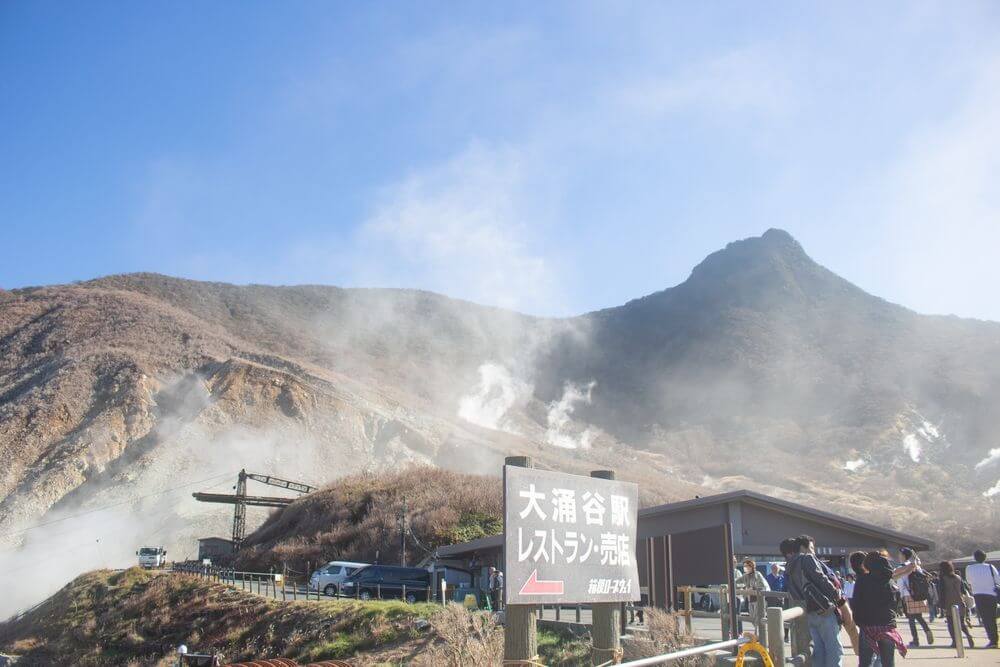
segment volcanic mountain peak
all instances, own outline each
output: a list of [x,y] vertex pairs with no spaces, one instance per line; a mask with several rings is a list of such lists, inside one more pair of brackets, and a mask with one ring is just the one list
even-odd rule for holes
[[849,284],[811,259],[797,241],[788,232],[771,228],[761,236],[748,238],[728,244],[725,248],[710,255],[694,268],[688,280],[679,287],[692,292],[695,298],[727,301],[735,304],[764,306],[773,304],[775,299],[810,299],[821,298],[830,291],[840,291]]

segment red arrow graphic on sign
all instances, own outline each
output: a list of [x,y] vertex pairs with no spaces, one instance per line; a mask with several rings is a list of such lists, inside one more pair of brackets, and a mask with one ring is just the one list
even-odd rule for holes
[[561,580],[537,580],[537,569],[535,569],[520,589],[520,595],[562,595],[564,592],[564,582]]

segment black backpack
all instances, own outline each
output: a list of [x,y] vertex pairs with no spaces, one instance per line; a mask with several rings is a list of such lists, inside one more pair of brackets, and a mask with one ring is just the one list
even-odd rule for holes
[[908,575],[908,585],[911,598],[916,601],[924,601],[929,599],[930,593],[930,583],[928,574],[919,568]]

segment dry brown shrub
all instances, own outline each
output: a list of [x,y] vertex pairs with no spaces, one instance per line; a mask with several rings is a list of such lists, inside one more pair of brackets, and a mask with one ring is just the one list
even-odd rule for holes
[[[630,642],[625,645],[625,652],[626,658],[631,660],[656,656],[690,647],[698,643],[693,635],[689,634],[683,626],[678,617],[660,609],[648,607],[645,611],[645,619],[649,634],[649,640],[638,640]],[[706,655],[701,655],[675,660],[670,664],[688,667],[702,667],[712,664],[712,660]]]
[[416,664],[428,667],[466,667],[473,664],[479,667],[492,667],[502,664],[503,656],[504,632],[502,627],[491,614],[471,611],[461,605],[449,604],[431,618],[430,623],[437,640],[419,660]]
[[265,570],[270,567],[279,570],[285,565],[297,572],[330,560],[353,560],[372,562],[377,554],[380,562],[399,562],[399,517],[405,502],[410,530],[417,540],[407,539],[409,561],[424,555],[417,542],[427,549],[483,535],[475,533],[477,522],[493,523],[488,530],[499,533],[502,510],[502,492],[499,478],[451,472],[427,466],[415,466],[398,472],[354,475],[342,478],[329,487],[304,497],[273,515],[247,540],[239,558],[240,567]]

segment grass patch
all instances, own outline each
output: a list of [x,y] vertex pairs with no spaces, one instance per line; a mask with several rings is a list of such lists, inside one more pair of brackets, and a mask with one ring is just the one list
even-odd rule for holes
[[539,654],[543,663],[552,667],[567,667],[574,665],[589,664],[591,649],[591,644],[589,636],[578,636],[568,630],[553,630],[546,628],[539,628],[537,636]]

